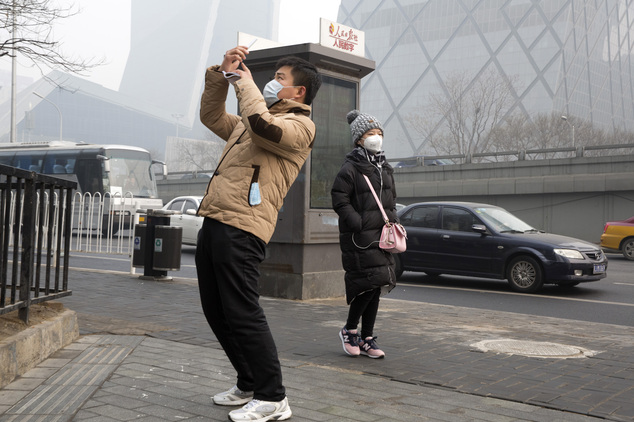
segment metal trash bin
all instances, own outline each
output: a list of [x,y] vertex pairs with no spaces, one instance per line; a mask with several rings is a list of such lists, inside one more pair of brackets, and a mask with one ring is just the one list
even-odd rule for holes
[[144,267],[145,259],[145,249],[147,241],[146,236],[147,228],[146,224],[136,224],[134,230],[134,244],[132,264],[135,267]]
[[163,225],[156,225],[154,228],[154,241],[153,264],[153,269],[160,271],[173,271],[180,270],[181,258],[182,236],[182,227],[178,227]]

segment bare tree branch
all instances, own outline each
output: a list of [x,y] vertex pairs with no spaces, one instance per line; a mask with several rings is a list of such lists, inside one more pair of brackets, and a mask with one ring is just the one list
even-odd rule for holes
[[72,73],[80,74],[103,63],[103,60],[85,59],[65,55],[61,50],[61,43],[53,38],[52,31],[54,26],[59,20],[68,18],[78,14],[79,10],[72,5],[67,7],[59,6],[50,0],[0,0],[0,57],[13,57],[22,56],[26,58],[44,74],[43,66]]
[[488,148],[491,142],[490,133],[498,126],[511,105],[513,98],[512,94],[517,84],[517,77],[509,80],[500,76],[495,70],[490,70],[475,78],[463,72],[449,75],[439,90],[431,94],[429,103],[422,113],[410,115],[408,120],[414,130],[418,132],[426,138],[429,145],[437,154],[444,155],[454,154],[467,155],[483,151]]
[[217,166],[224,147],[226,143],[215,135],[209,133],[206,140],[198,140],[182,138],[175,139],[172,141],[168,140],[168,150],[166,160],[169,161],[168,166],[173,171],[190,171],[195,173],[215,170]]

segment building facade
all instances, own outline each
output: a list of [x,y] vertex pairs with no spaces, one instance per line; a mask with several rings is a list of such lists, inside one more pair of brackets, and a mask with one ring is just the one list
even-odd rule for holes
[[[428,139],[411,125],[411,115],[423,113],[433,93],[448,93],[447,77],[458,72],[468,76],[472,83],[492,72],[504,79],[514,81],[510,104],[505,116],[522,115],[531,120],[539,113],[567,116],[608,131],[634,130],[634,71],[632,57],[634,45],[634,0],[378,0],[372,1],[342,0],[338,17],[339,23],[365,31],[366,37],[366,57],[376,61],[376,70],[362,81],[361,108],[380,119],[386,128],[386,152],[394,158],[429,153]],[[435,122],[435,130],[442,130],[441,122]]]
[[[171,113],[174,123],[182,126],[179,134],[202,139],[207,131],[200,123],[199,114],[200,97],[203,89],[205,70],[208,66],[221,63],[224,53],[238,43],[238,31],[268,39],[277,39],[278,35],[280,0],[247,0],[238,2],[214,0],[193,0],[179,1],[177,7],[173,0],[133,0],[131,7],[131,39],[130,52],[119,90],[122,95],[143,99]],[[228,96],[228,110],[237,111],[237,103],[234,97]]]
[[[147,148],[156,158],[165,159],[166,139],[174,136],[186,138],[209,139],[209,130],[202,126],[199,117],[199,105],[204,82],[205,70],[208,66],[221,63],[225,51],[237,45],[239,31],[267,39],[277,39],[279,20],[280,0],[246,0],[239,2],[215,0],[182,0],[177,5],[171,0],[135,0],[131,4],[131,39],[130,52],[119,90],[114,91],[71,74],[55,71],[25,87],[18,94],[16,100],[16,142],[29,142],[62,139],[71,141],[106,144],[124,144]],[[10,99],[5,97],[6,101],[0,105],[0,142],[10,142]],[[236,96],[228,96],[227,107],[231,112],[237,110]]]

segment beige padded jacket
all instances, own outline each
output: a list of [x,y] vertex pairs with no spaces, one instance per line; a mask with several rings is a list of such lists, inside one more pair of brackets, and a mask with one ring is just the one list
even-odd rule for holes
[[[240,116],[227,113],[225,107],[229,86],[218,66],[213,66],[206,70],[205,86],[201,101],[201,122],[226,142],[219,164],[209,184],[197,215],[210,218],[253,234],[268,243],[274,232],[278,214],[286,195],[311,151],[315,135],[315,126],[310,117],[310,106],[290,100],[281,100],[268,109],[260,91],[252,80],[239,80],[234,85],[240,109]],[[259,183],[261,204],[253,206],[249,205],[249,188],[254,181]]]

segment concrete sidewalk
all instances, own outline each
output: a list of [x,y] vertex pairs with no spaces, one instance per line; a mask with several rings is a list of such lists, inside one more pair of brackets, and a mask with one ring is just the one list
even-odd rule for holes
[[[289,401],[296,421],[517,421],[574,421],[597,420],[632,421],[634,410],[634,328],[541,317],[528,318],[524,315],[392,300],[387,296],[381,304],[376,333],[387,359],[350,358],[344,354],[337,333],[345,320],[347,307],[342,299],[301,302],[266,298],[261,299],[279,349]],[[212,405],[209,397],[235,384],[235,374],[203,318],[195,282],[186,278],[167,282],[146,281],[117,272],[88,272],[72,270],[69,278],[74,294],[60,301],[77,312],[82,337],[0,391],[0,421],[130,421],[227,420],[228,408]],[[486,340],[522,340],[518,353],[549,354],[551,344],[566,346],[556,350],[583,350],[594,356],[565,359],[523,356],[519,354],[484,352],[474,345]]]

